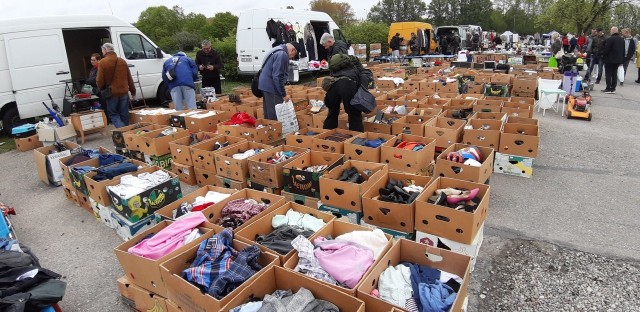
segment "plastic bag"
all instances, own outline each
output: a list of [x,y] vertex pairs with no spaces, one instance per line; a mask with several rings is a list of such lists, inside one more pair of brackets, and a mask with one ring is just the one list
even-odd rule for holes
[[617,70],[617,77],[620,83],[624,82],[625,75],[623,65],[619,65],[618,69]]
[[295,110],[293,103],[289,99],[289,101],[276,105],[275,107],[277,119],[279,121],[282,123],[282,130],[283,134],[293,133],[299,130],[299,127]]

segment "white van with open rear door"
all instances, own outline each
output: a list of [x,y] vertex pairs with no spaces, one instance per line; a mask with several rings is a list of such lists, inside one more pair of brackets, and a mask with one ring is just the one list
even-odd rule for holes
[[108,42],[113,42],[117,55],[127,60],[137,91],[137,97],[154,98],[159,97],[163,100],[169,98],[167,89],[162,82],[161,73],[164,61],[169,55],[164,54],[156,45],[134,26],[113,16],[63,16],[0,20],[0,115],[5,132],[10,132],[12,127],[26,119],[49,114],[41,102],[49,100],[49,93],[55,102],[62,106],[67,81],[77,82],[87,78],[91,66],[89,57],[93,53],[101,53],[101,44]]
[[331,33],[336,40],[348,42],[337,25],[328,14],[323,12],[281,9],[252,9],[240,13],[238,21],[236,39],[236,48],[238,56],[238,73],[244,75],[253,75],[260,70],[265,55],[273,46],[275,39],[270,39],[267,32],[268,25],[279,23],[292,28],[296,33],[296,40],[302,40],[305,46],[306,57],[304,61],[326,59],[327,51],[318,43],[323,33]]

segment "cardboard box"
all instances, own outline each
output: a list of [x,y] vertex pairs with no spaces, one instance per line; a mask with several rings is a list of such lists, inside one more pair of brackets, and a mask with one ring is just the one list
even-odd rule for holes
[[117,235],[121,237],[125,241],[130,240],[138,234],[151,228],[156,225],[160,221],[153,214],[137,222],[131,222],[117,212],[112,208],[110,208],[111,218]]
[[305,196],[284,191],[281,192],[281,195],[285,198],[285,202],[290,202],[309,207],[316,209],[320,208],[319,207],[319,202],[320,202],[319,198]]
[[211,185],[218,186],[218,181],[217,176],[215,171],[209,171],[195,167],[194,166],[194,170],[196,179],[196,184],[201,187],[204,186]]
[[116,256],[128,280],[132,283],[144,289],[159,295],[163,297],[167,297],[167,288],[160,274],[160,265],[164,262],[194,247],[197,248],[202,241],[220,232],[222,228],[213,225],[206,222],[200,224],[199,229],[202,235],[191,242],[187,243],[166,255],[156,260],[145,258],[129,253],[128,249],[136,245],[146,238],[150,235],[158,233],[170,225],[173,221],[163,221],[149,229],[141,232],[132,239],[116,247],[115,250]]
[[506,123],[532,125],[539,126],[539,120],[534,118],[528,118],[522,117],[510,116],[506,117],[506,113],[505,115]]
[[510,102],[518,103],[520,104],[524,104],[535,105],[535,98],[533,97],[522,97],[512,96],[510,100]]
[[[423,137],[418,135],[400,134],[396,140],[391,140],[381,146],[381,163],[388,164],[390,170],[392,170],[420,175],[428,175],[428,169],[434,160],[435,148],[435,139]],[[425,145],[421,150],[417,151],[401,149],[395,147],[397,142],[401,142],[403,141],[424,143]]]
[[507,116],[506,113],[503,113],[498,111],[496,112],[477,112],[473,115],[473,119],[488,120],[496,120],[500,121],[504,124],[507,120]]
[[424,126],[430,118],[425,116],[407,115],[400,118],[394,122],[391,126],[391,134],[395,135],[406,134],[411,134],[419,136],[424,136]]
[[453,82],[447,82],[446,84],[440,83],[436,83],[436,92],[441,93],[441,92],[458,94],[459,90],[459,85],[457,81]]
[[502,121],[498,120],[484,119],[471,119],[468,124],[474,128],[472,129],[465,129],[463,135],[463,143],[470,145],[474,145],[496,149],[498,148],[503,125]]
[[[285,146],[279,146],[261,153],[255,155],[248,158],[249,172],[251,180],[267,187],[280,188],[284,186],[283,171],[283,167],[290,162],[308,152],[310,151],[307,149],[284,145]],[[268,163],[268,159],[277,153],[282,151],[295,152],[294,156],[282,162],[274,164]]]
[[89,198],[89,202],[93,212],[95,218],[107,227],[114,229],[116,228],[116,221],[112,217],[112,210],[113,210],[112,206],[105,206],[96,202],[93,199]]
[[534,158],[519,156],[512,155],[496,152],[495,157],[494,168],[493,172],[523,177],[530,178],[532,177],[533,170]]
[[[184,203],[190,204],[194,202],[197,197],[202,196],[203,197],[210,191],[227,194],[231,195],[239,191],[238,190],[219,187],[215,186],[208,185],[199,188],[183,197],[179,198],[174,201],[169,203],[160,209],[154,212],[156,216],[163,220],[174,220],[174,212]],[[230,200],[228,199],[220,201],[226,203]]]
[[68,182],[63,180],[62,179],[61,184],[63,188],[65,196],[68,200],[79,206],[80,204],[78,199],[77,190]]
[[537,79],[533,79],[522,76],[521,77],[514,79],[512,85],[512,92],[531,94],[535,94],[538,86],[538,82],[537,77],[533,77]]
[[405,173],[389,172],[388,174],[374,183],[362,196],[364,222],[369,224],[386,228],[406,233],[412,233],[414,228],[414,223],[415,201],[408,204],[388,202],[383,201],[379,199],[381,188],[385,188],[391,179],[403,181],[408,180],[413,180],[417,186],[425,188],[430,182],[432,178]]
[[[89,191],[86,183],[84,177],[89,172],[96,171],[101,168],[105,168],[125,162],[130,161],[121,156],[117,156],[123,158],[123,160],[104,166],[100,166],[100,161],[98,158],[94,158],[83,161],[70,166],[66,167],[69,176],[69,180],[74,187],[82,194],[89,195]],[[86,166],[95,168],[96,170],[92,170],[88,172],[76,171],[76,167]],[[61,162],[60,167],[64,166]]]
[[[87,187],[89,193],[89,197],[95,201],[103,205],[108,206],[112,205],[111,199],[106,189],[106,187],[112,180],[95,181],[93,178],[98,172],[93,171],[84,175],[84,182]],[[126,160],[137,165],[139,170],[143,169],[148,167],[147,164],[136,160]],[[139,171],[126,173],[113,178],[118,180],[122,176],[128,174],[134,174]]]
[[300,128],[307,128],[314,127],[313,118],[314,114],[309,111],[309,109],[307,109],[300,111],[296,112],[297,121]]
[[[372,231],[371,229],[355,224],[334,220],[317,232],[316,235],[326,237],[330,235],[331,237],[335,238],[343,234],[355,231]],[[372,270],[383,256],[391,247],[393,243],[392,237],[385,233],[388,242],[380,254],[375,258],[375,262],[369,267],[358,284],[352,289],[336,285],[333,285],[320,280],[315,280],[325,285],[326,285],[337,291],[342,292],[355,297],[358,288],[370,273]],[[284,268],[289,270],[294,274],[301,276],[306,276],[301,273],[293,271],[300,260],[296,251],[293,256],[286,261],[283,266]]]
[[506,84],[510,84],[512,83],[513,75],[509,74],[493,74],[491,77],[491,83]]
[[296,293],[302,288],[309,290],[313,294],[314,298],[330,302],[336,305],[340,311],[361,312],[365,312],[365,307],[362,301],[352,296],[337,291],[309,277],[299,275],[280,267],[275,266],[261,273],[260,276],[249,285],[243,285],[241,292],[224,307],[221,311],[227,311],[255,299],[256,297],[261,298],[268,294],[272,294],[276,290],[286,289]]
[[520,103],[510,102],[505,102],[502,107],[501,112],[505,113],[509,116],[519,117],[532,118],[533,116],[533,105]]
[[151,125],[139,127],[125,131],[121,133],[124,139],[126,148],[131,151],[141,151],[141,147],[144,143],[142,136],[152,131],[159,130],[163,130],[169,127],[162,125],[151,124]]
[[[459,242],[470,245],[486,219],[490,200],[490,187],[489,185],[443,177],[437,177],[423,192],[416,201],[415,229],[423,232],[430,233]],[[473,213],[433,204],[427,202],[429,198],[434,195],[437,189],[443,189],[448,187],[469,189],[468,190],[479,188],[479,193],[480,203]]]
[[199,114],[191,115],[184,117],[187,131],[188,130],[191,132],[197,132],[201,131],[216,132],[218,128],[218,124],[227,120],[231,117],[231,113],[226,111],[220,111],[210,110]]
[[35,149],[36,148],[43,147],[42,143],[39,139],[38,134],[36,134],[31,136],[23,138],[15,138],[14,140],[16,148],[17,151],[23,152]]
[[[190,146],[190,150],[193,166],[197,168],[212,172],[216,172],[215,157],[215,152],[226,148],[219,145],[228,142],[227,148],[239,143],[243,143],[247,142],[246,139],[227,135],[226,135],[216,137],[216,139],[204,141]],[[220,148],[217,151],[216,148]]]
[[[306,153],[288,163],[283,167],[284,191],[307,196],[320,198],[320,177],[332,169],[344,163],[344,155],[317,151],[310,153]],[[307,166],[326,165],[326,169],[316,172],[309,172],[304,170]]]
[[[323,204],[333,207],[346,209],[351,211],[362,212],[362,195],[376,182],[387,174],[388,170],[388,166],[383,164],[368,162],[349,160],[341,166],[336,167],[320,177],[320,186],[321,200]],[[337,180],[344,170],[352,167],[355,168],[362,176],[365,180],[360,184],[353,183],[346,181],[339,181]],[[370,175],[364,174],[364,170],[371,171]]]
[[[69,182],[70,184],[71,180],[69,173],[69,166],[66,165],[67,161],[69,161],[75,154],[74,155],[70,155],[59,159],[60,167],[62,169],[63,173],[63,180]],[[98,147],[98,153],[101,154],[112,154],[112,152],[105,148],[101,146],[102,147]]]
[[[297,251],[292,248],[292,250],[285,254],[281,254],[256,242],[257,237],[261,235],[266,235],[273,232],[275,230],[272,226],[272,219],[278,215],[284,215],[290,210],[304,214],[307,214],[322,220],[327,224],[336,218],[332,215],[321,211],[317,209],[294,203],[288,202],[272,210],[268,213],[264,215],[250,225],[236,232],[236,239],[239,239],[251,244],[256,244],[262,251],[279,256],[279,260],[278,265],[281,265],[292,256]],[[307,238],[311,241],[318,236],[314,234]]]
[[159,312],[168,311],[166,299],[158,295],[141,288],[129,282],[129,280],[125,277],[120,277],[117,281],[121,296],[133,301],[136,311],[150,311]]
[[324,205],[320,201],[319,205],[318,210],[329,213],[335,216],[337,220],[353,224],[360,224],[363,216],[363,214],[361,211],[357,212],[352,210],[335,207]]
[[122,127],[111,130],[111,134],[113,143],[117,150],[118,149],[122,149],[126,148],[126,144],[124,136],[124,133],[131,130],[134,130],[151,125],[152,124],[146,123],[135,123],[127,126]]
[[207,112],[207,110],[197,109],[192,109],[194,110],[177,111],[171,114],[170,115],[170,122],[169,126],[182,128],[183,129],[187,129],[185,119],[186,116],[188,116],[200,113]]
[[502,153],[519,156],[523,156],[531,158],[536,158],[538,155],[539,142],[540,140],[538,126],[523,124],[507,123],[504,127],[504,131],[501,135],[500,144],[498,151]]
[[345,159],[350,160],[355,160],[373,162],[377,163],[380,162],[381,146],[375,148],[362,145],[355,144],[351,143],[358,138],[362,138],[366,140],[370,140],[381,139],[385,141],[383,145],[389,141],[394,141],[396,138],[396,136],[388,134],[369,132],[365,132],[355,136],[351,139],[345,141],[344,145],[344,149]]
[[[136,222],[143,219],[168,204],[182,197],[182,193],[178,176],[171,172],[166,172],[170,175],[170,179],[149,189],[143,191],[137,195],[126,198],[108,188],[107,191],[115,209],[119,213],[131,222]],[[141,169],[132,175],[136,176],[144,172],[150,173],[161,169],[156,166]],[[120,184],[121,175],[108,182],[107,186]]]
[[281,195],[283,188],[272,187],[263,185],[253,181],[250,180],[246,183],[248,184],[248,188],[255,190],[272,194]]
[[424,105],[420,104],[418,108],[415,109],[413,114],[414,116],[418,116],[425,117],[427,121],[432,117],[436,117],[442,112],[442,108],[437,106]]
[[303,148],[311,149],[313,145],[313,137],[326,132],[330,130],[319,128],[307,127],[309,128],[301,128],[298,132],[291,133],[286,136],[286,145],[288,145]]
[[169,135],[160,136],[164,130],[161,129],[148,132],[139,136],[140,145],[138,145],[136,150],[143,152],[145,155],[154,156],[160,156],[172,153],[169,146],[169,142],[175,141],[177,139],[189,136],[189,131],[179,128],[173,128],[178,131]]
[[186,165],[193,166],[193,163],[191,153],[191,145],[190,144],[192,140],[191,136],[195,136],[198,142],[201,143],[204,141],[213,140],[217,140],[220,136],[210,132],[200,132],[196,133],[193,133],[189,136],[183,137],[170,142],[169,143],[170,152],[173,160],[173,162],[177,162]]
[[[150,108],[140,109],[141,110],[130,111],[130,122],[141,122],[167,126],[170,125],[170,116],[176,113],[176,109],[166,109]],[[150,110],[155,111],[155,115],[145,114],[145,113]]]
[[443,117],[435,117],[427,122],[425,125],[425,137],[436,138],[436,147],[443,147],[445,148],[456,143],[461,142],[463,129],[467,121],[465,120],[454,119]]
[[266,209],[253,217],[243,224],[235,229],[236,232],[251,224],[272,210],[286,203],[285,200],[282,196],[246,188],[233,193],[230,197],[203,210],[203,214],[208,218],[211,223],[215,224],[222,216],[221,212],[227,202],[237,199],[253,199],[260,203],[264,203],[268,205]]
[[429,246],[451,251],[471,257],[470,267],[470,271],[473,271],[480,248],[484,238],[483,234],[484,230],[484,226],[483,224],[470,245],[457,242],[432,234],[419,231],[416,230],[415,241]]
[[503,102],[499,100],[483,99],[485,100],[478,100],[473,107],[474,112],[499,112],[502,107]]
[[344,154],[344,144],[348,139],[343,140],[345,141],[338,142],[325,139],[334,134],[341,134],[347,136],[351,138],[356,135],[360,134],[360,132],[353,131],[341,129],[334,129],[318,135],[311,139],[313,145],[311,149],[317,151],[321,151],[333,153]]
[[[260,143],[269,143],[282,138],[282,123],[275,121],[264,119],[256,119],[255,127],[251,127],[243,125],[231,126],[222,124],[218,125],[219,130],[218,133],[247,139],[247,140]],[[257,128],[258,126],[262,126],[262,128]]]
[[363,218],[360,222],[359,224],[364,227],[374,230],[375,229],[379,229],[385,233],[386,234],[390,235],[393,239],[397,240],[402,238],[412,240],[414,237],[414,233],[413,231],[409,232],[404,232],[378,226],[370,224],[367,224]]
[[419,91],[423,91],[432,92],[434,93],[437,92],[437,85],[436,83],[429,80],[424,80],[420,82],[419,83]]
[[176,162],[172,162],[172,172],[178,176],[179,180],[189,185],[196,185],[196,177],[194,169],[194,167],[189,165],[184,165]]
[[482,155],[483,160],[480,167],[471,166],[460,163],[447,160],[448,154],[470,146],[463,144],[454,144],[449,147],[436,158],[435,176],[446,177],[479,183],[485,183],[491,177],[494,158],[494,149],[485,147],[477,146]]
[[160,156],[148,155],[144,154],[143,157],[144,157],[144,161],[147,165],[152,166],[157,166],[165,170],[169,171],[171,170],[172,158],[171,154],[168,154]]
[[60,152],[54,152],[57,150],[52,146],[46,146],[35,149],[33,153],[38,173],[38,175],[43,182],[49,185],[60,186],[64,176],[62,169],[60,165],[59,159],[69,156],[73,153],[79,152],[80,145],[68,141],[63,142],[67,150]]
[[[190,283],[182,277],[182,271],[190,266],[194,260],[199,246],[196,245],[179,252],[173,257],[162,263],[161,268],[162,279],[168,288],[167,298],[178,306],[182,311],[189,311],[218,312],[241,292],[246,286],[250,284],[260,276],[261,272],[266,271],[277,264],[278,258],[274,255],[262,252],[258,259],[258,263],[264,268],[255,274],[241,285],[219,301],[210,295],[201,291],[200,288]],[[251,245],[239,240],[233,239],[232,246],[237,252]],[[212,231],[205,235],[204,240],[216,234]]]
[[395,266],[403,262],[409,262],[437,269],[457,275],[463,279],[463,281],[450,311],[461,311],[464,300],[467,296],[467,291],[470,280],[470,257],[468,256],[445,250],[424,245],[404,239],[399,239],[381,259],[374,267],[370,274],[364,279],[358,289],[358,298],[364,301],[366,306],[367,312],[387,312],[393,309],[401,311],[406,311],[406,310],[378,298],[374,297],[370,294],[373,289],[377,289],[380,275],[390,266]]
[[183,310],[176,304],[171,301],[172,300],[167,299],[166,302],[167,308],[167,312],[183,312]]
[[217,186],[229,189],[235,189],[240,190],[248,187],[248,181],[246,180],[238,181],[217,175],[216,178],[217,176],[218,183],[215,185]]
[[439,107],[445,109],[442,107],[449,106],[450,104],[450,99],[435,98],[431,97],[433,98],[429,98],[424,104],[419,105],[419,109],[421,107],[435,107],[433,106]]
[[328,113],[328,110],[324,109],[317,113],[316,113],[311,116],[312,120],[312,127],[317,128],[323,128],[324,126],[324,122],[327,117]]
[[61,127],[53,128],[38,128],[37,133],[39,141],[44,142],[44,145],[50,145],[57,141],[62,141],[72,139],[76,137],[77,135],[73,125],[71,123]]

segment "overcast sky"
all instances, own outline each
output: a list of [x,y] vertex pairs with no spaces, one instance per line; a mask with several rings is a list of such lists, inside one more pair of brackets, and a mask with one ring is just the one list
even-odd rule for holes
[[[290,4],[296,9],[308,9],[310,0],[266,0],[261,1],[249,0],[233,0],[229,1],[211,0],[111,0],[23,0],[19,1],[5,0],[0,0],[0,19],[11,19],[15,18],[56,15],[99,14],[112,14],[131,23],[137,21],[140,12],[150,6],[157,6],[164,5],[168,7],[178,4],[184,9],[185,13],[195,12],[204,14],[208,17],[212,17],[215,13],[229,11],[236,15],[242,10],[262,8],[285,8]],[[369,10],[378,0],[350,1],[358,19],[365,17]]]

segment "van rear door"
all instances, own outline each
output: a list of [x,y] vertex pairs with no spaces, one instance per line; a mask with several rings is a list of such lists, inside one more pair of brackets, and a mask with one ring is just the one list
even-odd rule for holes
[[156,97],[157,87],[161,81],[161,76],[164,60],[163,58],[158,58],[156,51],[156,47],[145,37],[134,29],[121,30],[115,27],[112,31],[112,38],[118,42],[119,50],[118,55],[127,61],[134,82],[140,82],[136,84],[137,96],[141,97],[140,91],[140,85],[142,86],[142,92],[146,98],[152,98]]
[[21,119],[49,114],[41,103],[45,100],[48,104],[50,94],[58,104],[62,105],[64,95],[65,85],[61,80],[71,79],[70,68],[67,57],[61,28],[4,34],[5,46],[13,89]]

